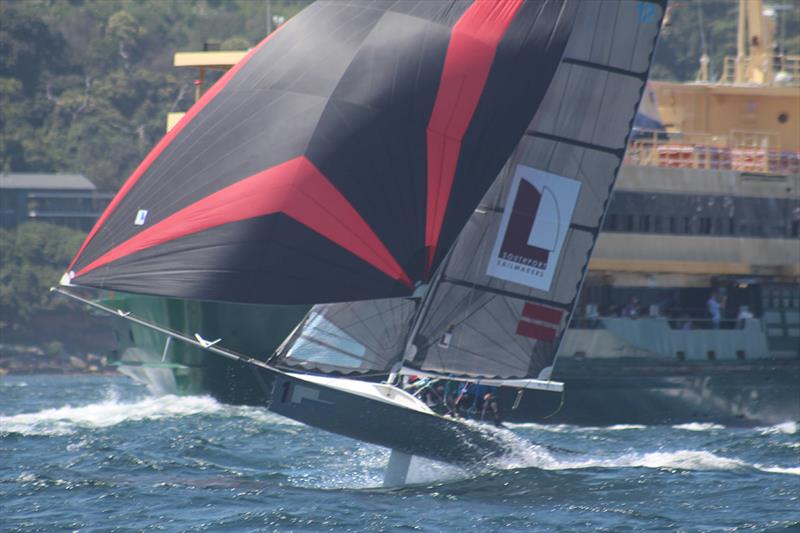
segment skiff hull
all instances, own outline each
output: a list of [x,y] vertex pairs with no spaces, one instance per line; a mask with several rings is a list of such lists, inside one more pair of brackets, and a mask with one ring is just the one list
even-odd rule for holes
[[485,463],[487,459],[504,455],[510,451],[508,443],[497,430],[417,410],[394,402],[371,398],[342,389],[332,380],[330,385],[309,380],[299,374],[272,373],[274,384],[268,408],[273,412],[314,427],[411,455],[468,467]]

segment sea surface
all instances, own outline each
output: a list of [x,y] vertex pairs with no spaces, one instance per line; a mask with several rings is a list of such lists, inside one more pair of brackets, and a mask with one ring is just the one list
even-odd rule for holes
[[621,426],[599,427],[513,425],[504,433],[515,448],[514,455],[477,472],[415,459],[407,486],[383,489],[382,476],[388,451],[301,425],[258,408],[226,406],[208,397],[154,396],[124,377],[29,376],[0,378],[0,531],[218,531],[222,530],[313,531],[640,531],[800,531],[800,434],[796,423],[745,429],[697,423],[672,427]]

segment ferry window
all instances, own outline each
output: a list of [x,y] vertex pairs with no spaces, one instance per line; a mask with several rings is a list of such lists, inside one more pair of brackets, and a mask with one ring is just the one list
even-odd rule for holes
[[705,235],[711,234],[712,222],[710,217],[700,217],[700,229],[699,233]]
[[617,231],[617,214],[609,214],[607,217],[604,225],[606,230],[611,231]]
[[736,234],[736,228],[735,219],[733,218],[729,218],[728,221],[728,232],[731,236]]
[[788,117],[788,113],[783,112],[778,115],[778,119],[777,119],[779,123],[784,124],[788,121],[789,115]]
[[693,226],[691,217],[684,217],[683,232],[684,233],[689,234],[693,233]]
[[678,232],[677,229],[677,221],[675,216],[670,216],[669,219],[669,233],[674,234]]
[[649,232],[650,230],[650,219],[649,215],[641,215],[639,218],[639,231],[642,232]]
[[659,215],[655,215],[653,221],[653,231],[656,233],[661,233],[662,231],[662,217]]
[[720,218],[716,218],[715,221],[715,231],[714,233],[718,235],[723,235],[725,232],[724,225],[725,227],[724,220],[725,219]]
[[624,231],[626,231],[630,232],[634,231],[634,216],[632,215],[625,215],[624,224]]

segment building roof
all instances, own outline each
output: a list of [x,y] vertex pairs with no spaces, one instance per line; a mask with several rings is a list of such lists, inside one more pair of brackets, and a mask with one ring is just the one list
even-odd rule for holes
[[226,70],[240,61],[247,53],[247,51],[206,51],[204,52],[177,52],[174,56],[174,66],[179,67],[204,67],[212,69]]
[[79,174],[55,174],[33,173],[2,173],[0,176],[0,189],[41,189],[72,190],[96,190],[95,185],[88,179],[84,176]]

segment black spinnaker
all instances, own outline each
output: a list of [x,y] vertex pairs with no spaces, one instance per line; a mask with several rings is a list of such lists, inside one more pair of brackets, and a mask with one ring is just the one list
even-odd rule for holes
[[415,284],[429,279],[527,128],[541,102],[562,57],[578,2],[557,0],[504,1],[428,0],[379,1],[327,0],[312,4],[257,46],[205,94],[139,166],[108,207],[71,264],[65,280],[76,285],[181,298],[274,304],[338,302],[411,295]]

